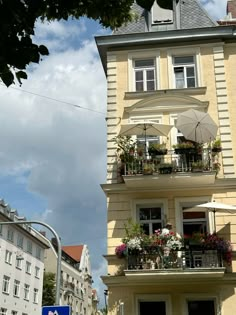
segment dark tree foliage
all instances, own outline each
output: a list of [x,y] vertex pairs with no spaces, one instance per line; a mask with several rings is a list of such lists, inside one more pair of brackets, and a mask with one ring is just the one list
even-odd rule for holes
[[55,293],[56,295],[55,286],[55,274],[50,272],[46,272],[44,273],[43,286],[43,291],[42,302],[42,306],[50,306],[55,304]]
[[[32,62],[39,63],[43,56],[49,54],[47,47],[43,45],[38,45],[33,42],[35,24],[37,19],[50,21],[63,19],[66,20],[70,17],[78,19],[84,16],[98,21],[102,26],[114,28],[118,27],[132,19],[131,8],[135,0],[0,0],[0,78],[6,86],[10,86],[17,79],[20,84],[22,79],[27,79],[26,67]],[[138,0],[136,2],[145,9],[150,10],[155,0]],[[162,8],[169,8],[172,4],[172,0],[156,0]]]

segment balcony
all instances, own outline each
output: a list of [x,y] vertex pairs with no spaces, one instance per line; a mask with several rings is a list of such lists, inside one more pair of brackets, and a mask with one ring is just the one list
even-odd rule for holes
[[192,247],[190,248],[186,248],[182,250],[170,251],[166,251],[161,249],[145,248],[140,254],[129,254],[126,258],[126,266],[125,275],[131,280],[141,280],[142,278],[145,280],[151,279],[154,277],[159,279],[163,278],[167,280],[191,278],[197,277],[206,278],[216,278],[223,277],[225,270],[222,254],[219,250],[208,250],[197,247]]
[[162,187],[164,186],[169,188],[174,187],[185,187],[191,185],[210,185],[215,183],[216,174],[219,170],[216,163],[213,163],[214,157],[209,152],[209,150],[205,149],[199,154],[194,151],[177,151],[171,150],[166,152],[167,154],[163,155],[149,156],[145,157],[135,154],[121,164],[121,174],[126,185],[131,188],[146,187]]

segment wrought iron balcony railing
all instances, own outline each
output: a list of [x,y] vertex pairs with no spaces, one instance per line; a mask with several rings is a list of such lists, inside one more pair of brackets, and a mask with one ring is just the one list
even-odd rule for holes
[[141,253],[133,252],[129,253],[127,257],[127,270],[147,270],[176,269],[176,268],[181,269],[208,268],[216,268],[223,267],[223,262],[222,255],[219,251],[215,250],[195,248],[180,250],[171,250],[167,248],[163,249],[157,249],[145,248]]
[[139,156],[136,154],[130,156],[127,160],[123,161],[122,166],[123,167],[121,175],[154,174],[153,173],[165,174],[169,174],[173,172],[200,172],[219,171],[220,165],[216,159],[215,155],[212,155],[211,151],[207,149],[203,149],[200,153],[192,150],[179,151],[173,150],[169,150],[166,155],[146,156]]

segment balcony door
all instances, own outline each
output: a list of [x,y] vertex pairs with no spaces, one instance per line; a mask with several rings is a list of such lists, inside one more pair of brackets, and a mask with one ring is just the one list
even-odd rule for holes
[[145,315],[149,314],[156,315],[166,315],[166,302],[164,301],[140,301],[139,304],[139,315]]

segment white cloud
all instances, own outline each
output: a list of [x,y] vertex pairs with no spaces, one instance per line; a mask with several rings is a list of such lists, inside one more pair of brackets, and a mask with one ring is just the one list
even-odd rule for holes
[[218,20],[224,18],[225,15],[226,17],[226,10],[227,0],[200,0],[209,14],[213,19]]

